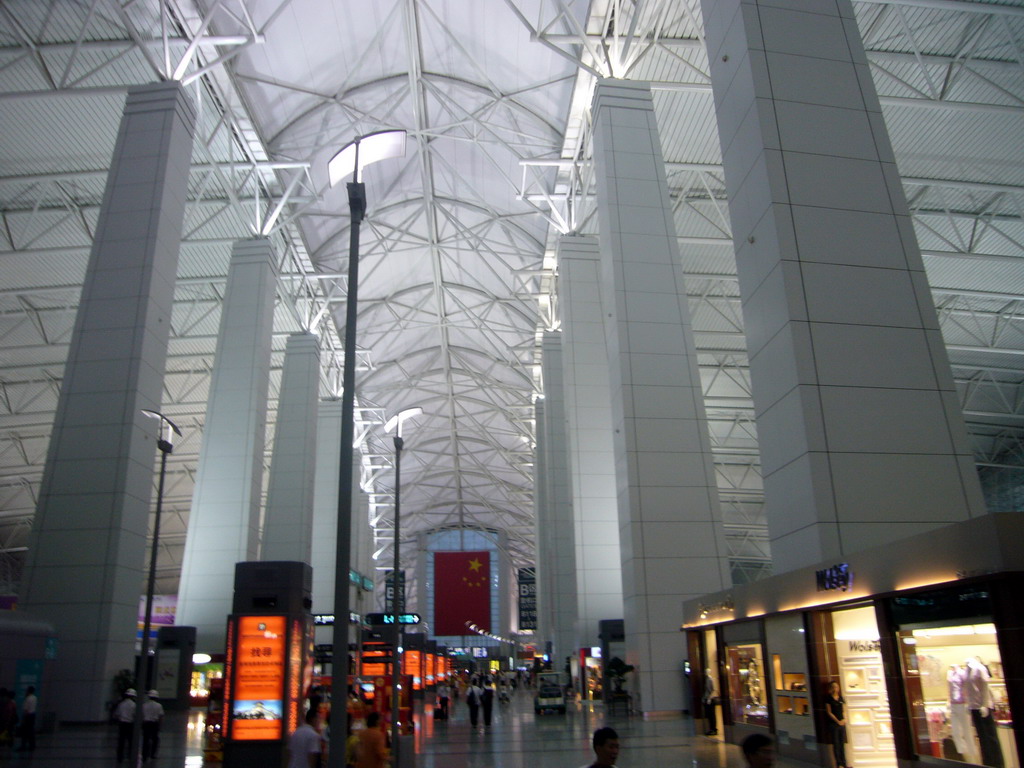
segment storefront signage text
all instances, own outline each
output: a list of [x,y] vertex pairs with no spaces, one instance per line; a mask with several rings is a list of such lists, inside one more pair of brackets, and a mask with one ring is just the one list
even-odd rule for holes
[[881,646],[880,641],[876,640],[872,641],[857,640],[849,641],[848,653],[877,653],[881,651]]
[[816,571],[817,591],[829,591],[833,590],[848,591],[853,587],[853,575],[849,565],[845,563],[841,563],[832,566],[828,568]]

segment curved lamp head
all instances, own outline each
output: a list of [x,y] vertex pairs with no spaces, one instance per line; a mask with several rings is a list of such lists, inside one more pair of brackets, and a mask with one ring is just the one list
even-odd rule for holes
[[396,429],[396,437],[402,437],[402,423],[407,419],[423,414],[423,409],[418,407],[404,409],[389,419],[385,424],[384,428],[386,432],[390,432]]
[[367,166],[381,160],[406,156],[407,131],[402,130],[385,130],[358,137],[333,156],[328,163],[329,184],[333,186],[354,173],[354,181],[358,182],[360,171]]
[[142,414],[148,417],[160,420],[161,437],[166,428],[166,437],[163,438],[169,443],[173,442],[171,441],[172,432],[181,437],[182,432],[174,422],[169,418],[161,413],[147,409],[140,409]]

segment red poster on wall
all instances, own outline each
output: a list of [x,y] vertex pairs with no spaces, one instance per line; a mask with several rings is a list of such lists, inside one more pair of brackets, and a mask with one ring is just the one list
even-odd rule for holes
[[434,624],[436,635],[461,635],[472,634],[466,625],[467,621],[486,631],[490,631],[490,572],[489,551],[460,552],[435,552]]

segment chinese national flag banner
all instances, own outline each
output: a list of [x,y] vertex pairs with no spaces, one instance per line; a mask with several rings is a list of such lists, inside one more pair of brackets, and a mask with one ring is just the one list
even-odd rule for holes
[[434,552],[434,631],[436,635],[461,635],[472,634],[466,626],[467,620],[485,631],[490,631],[490,572],[488,551]]

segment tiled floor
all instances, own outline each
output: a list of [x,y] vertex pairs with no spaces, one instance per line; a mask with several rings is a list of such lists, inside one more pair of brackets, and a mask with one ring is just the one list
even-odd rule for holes
[[[620,714],[606,715],[601,705],[571,705],[568,714],[534,716],[530,691],[522,691],[507,705],[495,705],[492,727],[471,729],[465,704],[457,703],[452,718],[446,722],[434,721],[429,711],[418,717],[415,768],[578,768],[591,762],[590,735],[599,726],[610,725],[619,732],[622,749],[618,768],[739,768],[743,765],[738,748],[707,737],[694,735],[694,721],[687,719],[649,721]],[[35,753],[1,752],[0,764],[38,768],[97,768],[116,765],[116,731],[113,726],[62,726],[53,734],[40,734]],[[202,714],[170,713],[164,725],[159,757],[147,765],[156,768],[200,768],[202,761]],[[807,768],[801,764],[780,762],[780,768]]]

